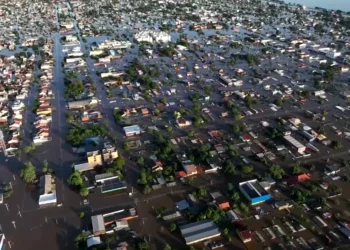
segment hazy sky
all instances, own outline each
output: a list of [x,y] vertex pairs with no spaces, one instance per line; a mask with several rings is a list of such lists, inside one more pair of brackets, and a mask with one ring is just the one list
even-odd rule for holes
[[283,0],[287,3],[293,3],[300,4],[304,5],[308,7],[319,7],[329,9],[346,11],[350,11],[350,0]]

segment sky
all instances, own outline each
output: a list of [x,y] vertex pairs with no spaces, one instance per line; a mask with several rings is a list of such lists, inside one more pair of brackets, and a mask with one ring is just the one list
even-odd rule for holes
[[287,3],[293,3],[300,4],[304,5],[308,7],[319,7],[329,9],[346,11],[350,11],[350,0],[283,0]]

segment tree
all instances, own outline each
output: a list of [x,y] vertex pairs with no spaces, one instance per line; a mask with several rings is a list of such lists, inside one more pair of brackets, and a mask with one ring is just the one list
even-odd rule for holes
[[137,245],[137,249],[140,250],[145,250],[149,249],[150,246],[148,241],[144,239],[142,239]]
[[160,101],[161,103],[166,104],[167,102],[166,98],[161,98]]
[[30,153],[30,152],[35,150],[36,148],[37,147],[33,144],[29,145],[28,145],[24,147],[24,152],[26,153]]
[[332,144],[333,148],[337,150],[337,149],[341,149],[343,146],[341,142],[339,141],[332,141]]
[[79,192],[82,197],[84,197],[88,196],[89,192],[90,191],[86,188],[88,187],[81,187]]
[[197,127],[200,126],[201,123],[203,123],[203,119],[201,117],[195,116],[194,118],[193,125]]
[[244,165],[242,168],[243,173],[246,175],[248,175],[253,172],[254,168],[253,167],[248,165]]
[[114,160],[114,163],[116,167],[120,170],[124,167],[125,163],[125,159],[123,157],[119,156],[118,158]]
[[139,156],[137,160],[137,164],[142,165],[144,164],[144,157],[143,156]]
[[324,108],[322,111],[322,116],[325,117],[329,114],[328,113]]
[[244,202],[240,202],[239,207],[241,211],[245,214],[247,214],[249,210],[249,208]]
[[285,172],[280,166],[276,164],[272,164],[270,167],[270,172],[273,178],[278,179],[282,179],[282,178],[285,173]]
[[169,229],[170,232],[174,232],[177,228],[177,227],[175,223],[171,223],[173,224],[170,224]]
[[234,202],[238,202],[240,199],[240,194],[238,192],[234,192],[232,195],[232,198]]
[[85,231],[83,232],[82,232],[75,238],[75,242],[76,246],[80,249],[85,249],[86,247],[86,240],[89,235],[89,233]]
[[13,190],[11,186],[12,185],[7,184],[4,188],[4,196],[3,194],[4,199],[8,199],[13,194]]
[[145,185],[151,182],[153,178],[152,175],[151,170],[149,168],[145,169],[147,168],[143,168],[140,170],[138,182],[141,185]]
[[163,250],[172,250],[171,246],[168,244],[166,245],[165,245]]
[[167,132],[170,134],[172,134],[173,128],[170,126],[167,127]]
[[240,127],[236,124],[235,123],[232,127],[232,132],[236,134],[239,134],[240,132]]
[[224,167],[224,173],[226,173],[232,175],[236,174],[236,168],[233,162],[229,160],[225,162]]
[[207,196],[207,190],[204,188],[200,188],[197,193],[198,198],[201,199],[208,197]]
[[[177,121],[181,116],[182,113],[181,110],[180,108],[180,112],[175,111],[174,113],[174,117]],[[185,111],[184,110],[184,112],[185,112]]]
[[151,193],[152,189],[149,185],[145,185],[143,191],[144,194],[148,194]]
[[128,142],[124,142],[124,148],[126,151],[130,151],[131,149],[130,143]]
[[275,99],[275,104],[278,106],[282,106],[283,104],[283,98],[279,96]]
[[74,171],[71,175],[68,180],[68,184],[75,187],[79,187],[82,186],[83,182],[83,179],[80,172],[78,171]]
[[193,112],[198,115],[199,114],[201,109],[201,105],[197,103],[196,102],[193,106]]
[[34,183],[34,182],[36,178],[36,173],[35,168],[31,162],[27,162],[26,164],[25,162],[25,166],[20,172],[20,177],[23,178],[24,182],[27,183]]
[[157,116],[159,116],[161,112],[157,107],[154,111],[154,115]]
[[296,175],[301,173],[302,172],[300,166],[299,162],[297,162],[294,166],[293,165],[292,174]]
[[80,212],[79,216],[80,218],[84,218],[85,217],[85,213],[84,212]]
[[44,160],[43,165],[44,165],[42,171],[44,174],[52,174],[53,170],[49,168],[48,161],[46,160]]

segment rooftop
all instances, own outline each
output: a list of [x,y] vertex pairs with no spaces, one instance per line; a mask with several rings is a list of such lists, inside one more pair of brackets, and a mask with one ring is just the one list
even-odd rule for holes
[[192,223],[182,226],[180,226],[180,229],[181,233],[185,240],[187,245],[190,244],[205,240],[210,238],[218,236],[221,234],[218,227],[213,221],[209,220],[204,220]]

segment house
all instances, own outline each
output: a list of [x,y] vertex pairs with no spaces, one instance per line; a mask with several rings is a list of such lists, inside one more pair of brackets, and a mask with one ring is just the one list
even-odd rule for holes
[[298,183],[306,181],[311,179],[311,176],[309,174],[303,173],[304,174],[299,174],[291,177],[288,179],[287,180],[287,184],[290,185],[294,185]]
[[161,162],[157,160],[155,160],[154,163],[151,168],[152,170],[152,172],[156,172],[161,171],[163,170],[163,166]]
[[192,125],[192,122],[184,119],[185,118],[180,118],[176,120],[177,125],[181,128],[182,128]]
[[294,203],[293,201],[276,201],[274,204],[276,208],[276,209],[281,210],[288,209],[292,207],[293,207]]
[[298,153],[302,153],[306,150],[306,146],[305,146],[291,136],[289,135],[285,135],[284,138],[286,141],[287,142],[292,146],[293,146],[293,148],[297,150]]
[[103,161],[108,164],[109,163],[113,162],[114,159],[118,158],[119,155],[117,149],[115,147],[108,145],[110,146],[105,147],[102,151],[102,153]]
[[236,229],[236,231],[239,237],[242,241],[243,243],[247,243],[251,241],[252,239],[252,232],[248,229],[245,227],[240,227]]
[[141,133],[141,127],[140,129],[139,125],[134,125],[130,126],[127,126],[123,128],[124,132],[126,137],[132,137],[130,136],[140,135]]
[[95,167],[103,164],[102,160],[102,156],[99,152],[98,149],[97,151],[87,152],[86,154],[87,158],[87,162],[86,162],[79,164],[74,165],[74,169],[77,171],[82,172],[94,169]]
[[44,175],[40,177],[40,194],[38,204],[39,202],[39,206],[50,205],[54,205],[57,203],[56,190],[56,186],[54,180],[51,175]]
[[186,176],[196,175],[198,172],[197,173],[197,169],[196,165],[195,165],[191,163],[187,163],[183,164],[183,167],[186,173]]
[[243,134],[243,135],[239,137],[243,142],[250,142],[251,140],[251,136],[250,138],[249,134]]
[[219,192],[214,192],[210,193],[210,194],[214,201],[218,206],[220,209],[224,210],[230,208],[230,203],[228,199]]
[[102,156],[98,150],[97,151],[87,152],[87,162],[90,164],[92,164],[96,166],[97,165],[102,165]]
[[96,98],[90,98],[82,100],[68,102],[67,105],[67,109],[77,109],[86,108],[88,106],[95,105],[99,103],[100,101]]

